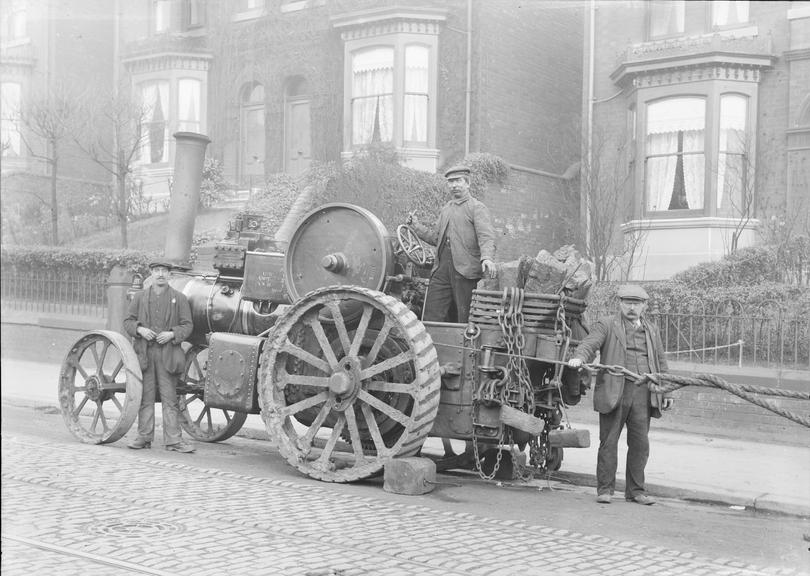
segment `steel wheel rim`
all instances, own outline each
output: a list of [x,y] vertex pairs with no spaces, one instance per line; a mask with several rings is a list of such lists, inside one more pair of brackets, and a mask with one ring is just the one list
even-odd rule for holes
[[119,333],[110,331],[94,331],[80,338],[66,355],[60,371],[59,390],[60,409],[69,431],[82,442],[94,444],[112,443],[124,436],[137,418],[142,395],[142,376],[137,357],[129,341]]
[[247,414],[243,412],[210,407],[205,402],[204,388],[208,348],[201,346],[193,346],[186,352],[186,366],[184,370],[181,387],[178,393],[178,405],[181,417],[180,424],[184,431],[197,440],[205,442],[217,442],[230,438],[240,429],[246,420]]
[[[401,302],[376,291],[358,287],[331,287],[312,292],[292,306],[277,324],[263,353],[260,392],[263,418],[270,436],[278,442],[280,452],[296,468],[311,477],[334,482],[348,482],[377,475],[391,458],[416,455],[432,426],[439,404],[439,372],[435,348],[423,325]],[[346,324],[340,311],[340,302],[361,302],[363,311],[355,325]],[[289,336],[304,325],[310,330],[318,346],[313,350],[300,347]],[[340,350],[335,351],[318,313],[324,309],[331,310]],[[406,344],[407,349],[395,355],[379,356],[380,351],[397,341]],[[389,382],[386,377],[410,372],[412,378],[405,382]],[[289,399],[292,387],[308,389],[309,393]],[[385,400],[392,395],[400,399],[394,407]],[[369,327],[377,321],[382,323],[377,332]],[[363,345],[373,335],[372,348]]]

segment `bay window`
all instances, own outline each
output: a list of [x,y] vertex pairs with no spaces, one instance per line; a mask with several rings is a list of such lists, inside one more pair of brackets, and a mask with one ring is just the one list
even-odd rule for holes
[[749,20],[749,0],[715,0],[711,3],[712,17],[712,27],[727,27],[747,24]]
[[732,93],[730,85],[706,83],[702,94],[690,95],[675,95],[647,100],[644,107],[643,137],[644,163],[643,179],[644,201],[644,213],[648,216],[676,217],[681,216],[735,216],[751,207],[743,205],[751,195],[748,188],[752,180],[752,168],[748,151],[752,147],[751,112],[751,94]]
[[435,172],[440,154],[436,146],[436,121],[437,65],[440,26],[446,18],[446,10],[439,8],[404,8],[393,6],[384,8],[345,13],[332,18],[332,25],[340,31],[344,44],[344,88],[343,157],[348,158],[365,147],[379,143],[388,144],[394,148],[403,164],[414,169]]

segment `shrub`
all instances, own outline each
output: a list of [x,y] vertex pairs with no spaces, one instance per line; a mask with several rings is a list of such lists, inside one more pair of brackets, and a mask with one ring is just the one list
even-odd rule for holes
[[133,272],[143,273],[148,271],[148,262],[155,255],[133,250],[91,250],[34,246],[5,246],[0,249],[0,263],[3,267],[12,266],[19,270],[50,269],[80,271],[90,274],[107,274],[115,266],[122,266]]

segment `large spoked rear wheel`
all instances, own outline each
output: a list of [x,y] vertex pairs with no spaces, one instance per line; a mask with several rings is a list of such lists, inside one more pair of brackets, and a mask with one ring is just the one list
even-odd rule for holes
[[59,399],[62,415],[70,432],[82,442],[94,444],[112,443],[124,436],[137,418],[142,395],[142,375],[137,357],[128,339],[119,333],[111,331],[93,331],[78,340],[67,354],[61,367],[59,385]]
[[196,440],[206,442],[217,442],[226,440],[238,432],[246,421],[247,413],[238,411],[210,407],[205,402],[204,388],[208,353],[208,347],[193,346],[186,352],[186,365],[182,381],[178,390],[178,404],[181,416],[180,423],[183,430]]
[[281,454],[297,469],[310,477],[333,482],[347,482],[367,478],[380,472],[391,458],[417,455],[432,426],[439,406],[440,380],[437,356],[431,339],[424,326],[403,303],[378,291],[359,287],[334,286],[313,291],[295,303],[277,323],[263,351],[259,391],[263,417],[268,432],[278,443]]

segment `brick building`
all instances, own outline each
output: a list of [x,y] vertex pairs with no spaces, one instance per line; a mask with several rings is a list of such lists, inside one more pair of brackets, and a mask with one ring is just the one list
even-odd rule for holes
[[[665,278],[696,263],[720,258],[735,242],[740,247],[756,242],[763,220],[772,216],[786,218],[807,212],[810,201],[810,2],[689,2],[674,0],[665,2],[594,2],[588,7],[585,55],[586,84],[583,99],[583,163],[603,170],[605,179],[621,182],[620,224],[623,238],[641,240],[629,278],[650,280]],[[607,173],[607,165],[618,172]]]
[[[513,176],[505,190],[491,190],[489,201],[503,236],[499,245],[502,259],[536,251],[539,244],[558,243],[572,234],[571,220],[558,217],[565,206],[559,188],[575,179],[579,148],[583,3],[450,0],[401,3],[364,0],[240,0],[232,2],[181,0],[128,0],[107,9],[117,15],[108,50],[85,54],[86,64],[97,64],[101,54],[115,56],[115,73],[129,83],[134,97],[146,103],[149,112],[144,121],[145,138],[133,178],[150,197],[166,197],[173,167],[173,132],[183,130],[205,133],[213,140],[208,153],[223,162],[226,179],[243,188],[258,186],[271,173],[302,174],[312,163],[350,158],[360,148],[374,142],[392,143],[407,166],[433,173],[475,151],[495,154],[513,166]],[[49,42],[59,52],[74,37],[31,38],[30,47]],[[17,11],[33,23],[34,2],[14,1]]]

